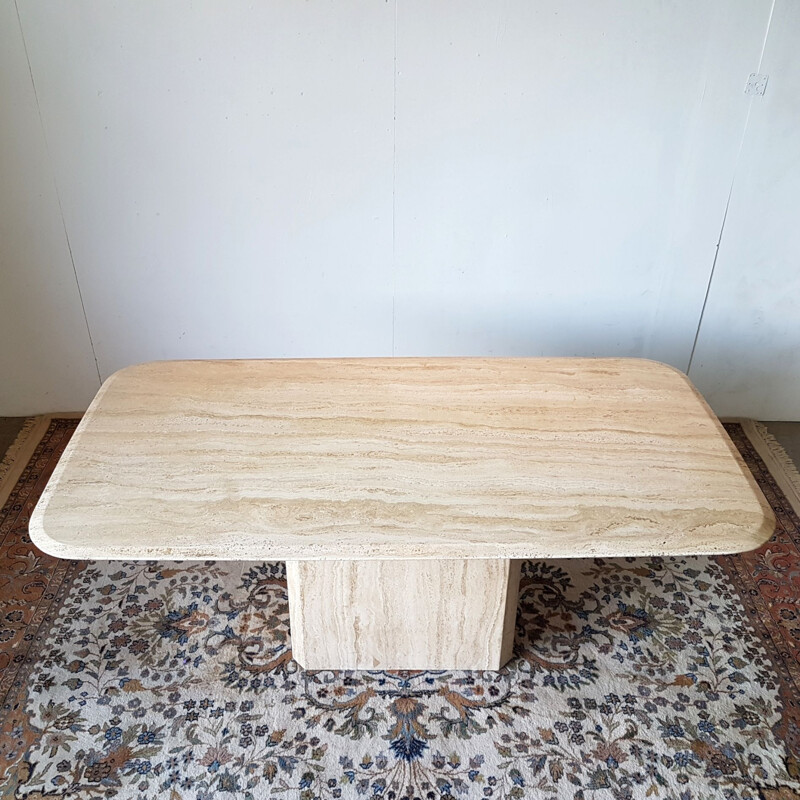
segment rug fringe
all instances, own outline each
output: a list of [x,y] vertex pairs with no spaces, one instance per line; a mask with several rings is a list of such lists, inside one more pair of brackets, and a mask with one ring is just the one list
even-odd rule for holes
[[2,484],[4,478],[10,470],[13,463],[24,446],[34,427],[38,418],[35,416],[26,418],[20,430],[12,443],[7,450],[0,464],[0,484]]
[[45,432],[49,423],[48,415],[28,417],[0,463],[0,508],[4,505],[19,478]]
[[26,418],[22,428],[0,463],[0,509],[6,501],[48,429],[52,421],[56,419],[81,419],[84,412],[72,412],[60,413],[49,413]]
[[796,513],[800,516],[800,472],[789,455],[763,423],[753,420],[740,420],[745,433],[763,460]]

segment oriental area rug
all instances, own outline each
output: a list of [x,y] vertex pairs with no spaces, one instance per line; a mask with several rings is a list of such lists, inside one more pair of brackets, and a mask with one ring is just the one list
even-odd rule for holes
[[0,522],[0,798],[164,798],[174,800],[245,798],[362,798],[444,800],[455,798],[528,798],[702,800],[800,800],[800,523],[792,501],[800,492],[796,474],[751,422],[726,426],[773,508],[779,524],[774,538],[760,550],[739,556],[524,562],[514,658],[501,672],[305,672],[292,659],[284,570],[281,563],[66,562],[39,553],[26,535],[29,515],[78,420],[48,417],[27,427],[28,447],[18,446]]

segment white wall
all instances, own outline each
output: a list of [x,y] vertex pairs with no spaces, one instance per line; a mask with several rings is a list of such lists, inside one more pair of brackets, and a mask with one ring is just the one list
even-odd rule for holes
[[[712,270],[714,276],[690,372],[720,413],[800,419],[798,389],[800,330],[787,315],[765,328],[758,313],[785,304],[798,253],[792,199],[800,189],[800,142],[796,134],[798,68],[791,58],[800,23],[790,0],[777,0],[762,65],[771,78],[764,98],[742,93],[748,74],[759,69],[772,0],[681,2],[517,0],[448,2],[198,2],[20,1],[20,27],[9,0],[4,0],[3,36],[18,42],[1,53],[16,86],[0,108],[26,107],[11,123],[29,151],[26,159],[0,145],[8,163],[0,201],[15,213],[12,241],[0,240],[3,346],[0,415],[81,408],[98,386],[94,355],[102,378],[125,364],[159,358],[411,354],[606,354],[648,356],[688,368]],[[86,313],[85,323],[65,236],[66,230]],[[22,192],[37,197],[20,212],[14,201]],[[73,283],[53,289],[55,268]],[[730,319],[736,319],[738,344],[731,343]],[[764,216],[753,233],[754,203]],[[54,316],[47,292],[62,304]],[[736,287],[756,283],[755,296]]]
[[14,4],[5,0],[0,5],[0,415],[32,413],[47,410],[84,408],[99,387],[99,379],[92,352],[68,248],[49,161]]
[[685,369],[701,310],[732,172],[749,102],[742,94],[744,79],[757,61],[769,10],[769,2],[737,3],[737,13],[729,13],[730,3],[578,2],[543,0],[499,3],[471,0],[457,4],[407,0],[400,6],[398,37],[396,248],[397,258],[396,340],[398,352],[429,353],[631,355],[655,358]]
[[800,58],[800,3],[781,0],[776,5],[760,72],[771,75],[765,95],[754,104],[736,171],[731,200],[705,314],[691,368],[691,376],[718,413],[769,419],[800,420]]

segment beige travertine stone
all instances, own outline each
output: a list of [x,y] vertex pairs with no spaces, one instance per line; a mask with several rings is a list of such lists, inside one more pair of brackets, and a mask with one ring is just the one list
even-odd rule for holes
[[409,560],[287,561],[287,575],[293,656],[305,669],[442,669],[499,670],[512,654],[521,561],[502,559],[421,559]]
[[397,359],[154,362],[125,369],[106,380],[75,434],[31,518],[31,537],[45,551],[68,558],[299,559],[524,558],[716,553],[753,549],[770,537],[774,516],[720,425],[683,374],[659,363],[636,359]]
[[67,558],[278,559],[287,561],[293,646],[297,661],[308,668],[499,668],[511,654],[520,558],[728,553],[756,548],[775,528],[772,512],[721,426],[684,374],[664,365],[640,359],[395,359],[154,362],[122,370],[106,381],[78,427],[30,519],[32,541],[48,553]]

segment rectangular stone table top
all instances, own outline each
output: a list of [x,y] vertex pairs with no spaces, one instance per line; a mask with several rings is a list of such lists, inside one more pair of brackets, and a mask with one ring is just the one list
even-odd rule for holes
[[226,559],[230,560],[503,559],[726,553],[756,548],[775,528],[772,512],[718,421],[684,374],[663,364],[641,359],[526,358],[395,358],[383,359],[168,361],[131,366],[110,376],[87,411],[32,516],[32,540],[50,554],[78,559]]

